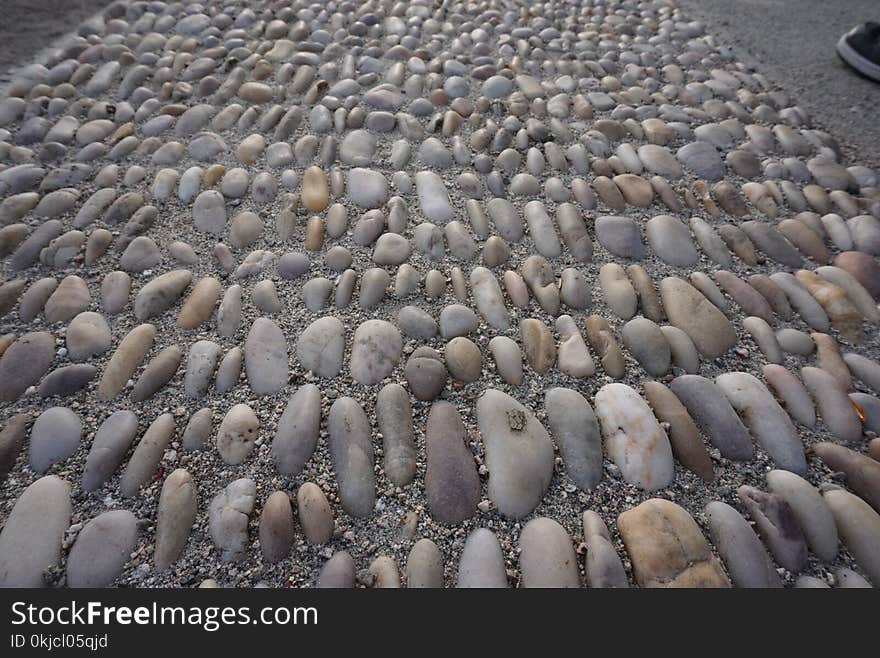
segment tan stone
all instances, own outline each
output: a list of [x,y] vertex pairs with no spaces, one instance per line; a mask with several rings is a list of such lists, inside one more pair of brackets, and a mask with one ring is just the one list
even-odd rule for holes
[[730,588],[730,583],[720,564],[713,554],[699,527],[688,512],[676,504],[666,500],[654,498],[618,515],[618,529],[632,561],[635,578],[641,587],[710,588]]

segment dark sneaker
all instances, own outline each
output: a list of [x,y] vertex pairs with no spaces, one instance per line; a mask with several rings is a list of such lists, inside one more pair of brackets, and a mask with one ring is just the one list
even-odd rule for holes
[[849,65],[865,76],[880,82],[880,23],[868,22],[855,28],[841,37],[836,46],[839,56]]

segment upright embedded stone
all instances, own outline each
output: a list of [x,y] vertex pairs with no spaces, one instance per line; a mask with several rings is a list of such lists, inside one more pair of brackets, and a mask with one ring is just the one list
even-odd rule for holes
[[46,302],[43,311],[46,320],[51,323],[69,321],[78,314],[87,310],[91,302],[91,296],[85,281],[77,275],[71,275],[64,278]]
[[824,497],[834,516],[839,535],[858,565],[868,576],[874,585],[880,582],[880,552],[876,549],[880,543],[880,515],[859,497],[841,489],[835,489],[824,492]]
[[171,345],[160,352],[146,366],[132,389],[131,398],[133,402],[141,402],[150,398],[169,382],[175,375],[181,362],[183,353],[179,346]]
[[609,457],[616,463],[626,481],[648,491],[652,491],[670,485],[674,478],[674,466],[671,447],[665,432],[656,420],[646,402],[632,389],[624,384],[612,383],[601,388],[595,396],[596,411]]
[[384,469],[391,482],[402,487],[410,483],[416,474],[416,452],[413,434],[412,409],[408,393],[400,384],[392,383],[383,387],[377,396],[375,412],[379,430],[383,437]]
[[98,397],[102,400],[109,400],[116,396],[126,385],[129,379],[143,360],[146,354],[152,347],[156,332],[155,326],[151,324],[141,324],[132,329],[122,340],[105,368],[103,375],[98,388]]
[[709,437],[713,445],[718,448],[722,455],[729,459],[744,461],[751,460],[754,454],[751,437],[723,392],[712,381],[697,375],[682,375],[671,382],[670,387],[700,427]]
[[805,539],[792,509],[783,498],[775,494],[768,493],[744,484],[737,489],[737,493],[754,521],[758,530],[779,564],[788,570],[796,573],[805,566],[807,559],[807,549]]
[[224,196],[217,190],[204,190],[197,196],[193,206],[193,223],[199,231],[220,237],[226,230],[227,222],[227,214]]
[[259,530],[260,546],[264,559],[269,563],[277,563],[286,557],[290,551],[294,537],[293,515],[289,495],[283,491],[275,491],[269,496],[264,505],[260,517]]
[[221,457],[225,463],[234,465],[242,463],[252,451],[258,435],[259,421],[253,410],[247,404],[237,404],[230,409],[225,416],[218,430],[216,440],[217,447]]
[[[838,535],[833,515],[818,490],[800,476],[785,470],[774,470],[767,473],[767,482],[770,492],[780,497],[789,505],[802,531],[810,549],[816,556],[827,562],[834,560],[838,553]],[[820,443],[817,447],[823,445],[848,450],[834,444]]]
[[700,433],[686,408],[671,390],[659,382],[645,381],[643,385],[645,397],[652,408],[656,416],[665,426],[674,457],[685,467],[707,481],[714,480],[714,471],[711,459],[703,443]]
[[580,588],[580,580],[574,548],[571,538],[563,527],[551,518],[539,517],[528,522],[523,529],[519,541],[521,550],[520,557],[520,568],[522,576],[522,588]]
[[729,320],[705,297],[688,283],[678,277],[667,277],[660,282],[660,290],[662,303],[671,324],[683,330],[692,340],[699,351],[708,358],[716,358],[730,349],[737,341],[737,335]]
[[10,401],[16,399],[30,387],[36,383],[48,369],[55,357],[55,340],[49,332],[30,332],[22,336],[9,346],[0,357],[0,400]]
[[112,476],[124,457],[137,433],[138,419],[134,412],[127,410],[114,412],[103,421],[95,435],[84,467],[81,484],[83,491],[89,492],[98,488]]
[[687,511],[671,501],[656,498],[648,500],[618,516],[618,528],[627,551],[632,561],[635,578],[641,587],[728,588],[730,584],[719,562],[714,556],[698,525]]
[[539,504],[552,478],[553,466],[553,449],[548,433],[531,411],[503,392],[488,388],[477,401],[477,423],[486,450],[486,463],[490,473],[488,488],[489,496],[503,516],[516,519],[527,515]]
[[320,167],[316,166],[311,166],[306,169],[303,175],[302,184],[302,193],[301,200],[306,209],[312,212],[321,212],[326,208],[329,202],[329,192],[326,175]]
[[552,388],[545,395],[545,409],[551,434],[560,450],[567,474],[579,489],[589,490],[596,486],[602,478],[603,468],[602,441],[598,422],[587,400],[577,391],[565,388]]
[[611,542],[611,537],[607,527],[602,519],[596,512],[587,510],[583,513],[582,518],[586,556],[584,565],[587,585],[592,588],[628,588],[629,584],[620,558]]
[[730,372],[718,376],[714,380],[757,441],[781,468],[800,474],[806,474],[807,467],[803,444],[789,416],[776,401],[764,385],[751,374],[739,372]]
[[254,507],[257,487],[252,479],[242,478],[232,482],[214,497],[209,507],[209,532],[223,562],[237,562],[244,559],[249,545],[248,536],[249,517]]
[[846,476],[846,485],[880,513],[880,462],[870,457],[840,445],[828,442],[821,442],[813,445],[813,449],[816,455],[834,471],[843,472]]
[[166,478],[159,498],[154,556],[155,567],[160,572],[169,568],[179,557],[184,549],[197,514],[197,497],[196,486],[189,472],[183,469],[176,469]]
[[0,486],[5,481],[8,474],[14,466],[24,442],[31,419],[30,414],[21,413],[8,418],[5,422],[3,428],[0,432]]
[[317,444],[320,429],[321,409],[321,396],[319,388],[313,384],[304,384],[290,398],[278,423],[276,433],[272,443],[272,454],[277,469],[284,475],[297,475],[311,457]]
[[137,318],[142,321],[161,314],[177,302],[183,292],[189,285],[192,279],[192,273],[188,270],[175,270],[161,275],[153,279],[141,288],[134,300],[134,313]]
[[381,320],[367,320],[359,325],[354,334],[351,356],[350,366],[352,377],[359,383],[366,385],[376,384],[389,375],[399,361],[402,348],[402,338],[398,329],[389,322]]
[[45,586],[44,572],[60,565],[63,535],[69,527],[71,514],[70,485],[56,476],[46,476],[37,480],[26,488],[16,501],[0,533],[0,588],[35,588]]
[[331,378],[336,377],[341,369],[345,344],[345,330],[341,321],[335,317],[327,316],[314,321],[302,332],[297,340],[296,347],[297,359],[304,368],[311,371],[319,377]]
[[96,588],[107,587],[120,575],[136,544],[138,531],[136,516],[127,510],[113,510],[101,514],[90,521],[80,531],[67,559],[67,585],[72,588]]
[[470,533],[465,543],[459,563],[457,588],[508,588],[507,576],[503,554],[497,538],[493,532],[485,528],[479,528]]
[[36,473],[43,473],[56,463],[65,460],[73,454],[79,446],[82,432],[82,421],[71,409],[64,407],[51,407],[42,413],[35,421],[30,434],[29,451],[29,465]]
[[460,523],[474,514],[480,497],[480,483],[473,457],[467,445],[466,430],[457,409],[449,402],[437,402],[432,405],[428,418],[426,434],[427,469],[425,479],[426,494],[432,517],[441,523],[452,525]]
[[305,482],[297,491],[297,504],[300,523],[306,541],[311,544],[318,545],[329,542],[332,537],[335,526],[331,509],[325,495],[319,486],[312,482]]
[[347,177],[347,193],[350,200],[359,207],[368,209],[381,207],[388,200],[388,184],[384,175],[379,172],[363,168],[356,167],[349,171]]
[[67,328],[66,335],[66,342],[69,358],[74,361],[85,361],[108,350],[111,345],[111,332],[104,317],[97,313],[91,312],[82,312],[72,319]]
[[120,492],[127,497],[136,495],[140,489],[154,478],[159,464],[174,435],[175,423],[173,415],[168,412],[159,416],[149,427],[137,445],[120,479]]
[[432,222],[446,222],[452,219],[454,214],[445,185],[439,175],[430,171],[420,171],[415,174],[416,187],[420,205],[422,212],[426,219]]
[[361,406],[353,398],[341,397],[336,400],[331,407],[328,420],[329,445],[332,462],[339,488],[339,497],[344,510],[353,517],[365,517],[370,515],[374,506],[376,497],[376,482],[373,468],[374,454],[369,421]]
[[269,318],[259,318],[254,321],[249,332],[244,346],[245,366],[248,382],[252,391],[258,395],[272,394],[280,390],[288,381],[288,355],[286,338],[279,327]]
[[204,397],[207,393],[221,353],[221,347],[214,342],[202,340],[195,343],[191,346],[188,354],[186,371],[184,377],[184,389],[187,396],[196,399]]
[[741,588],[775,588],[782,587],[781,581],[765,548],[749,524],[736,509],[725,503],[719,501],[715,501],[708,504],[705,509],[708,524],[714,545],[725,564],[735,586]]
[[354,561],[349,553],[345,551],[337,551],[324,565],[319,573],[316,585],[317,588],[327,588],[334,589],[353,588],[355,585],[356,573],[356,567]]
[[406,582],[408,588],[442,588],[444,584],[444,578],[443,574],[444,568],[442,554],[436,544],[429,539],[420,539],[413,547],[409,555],[406,566]]
[[193,329],[200,326],[210,318],[223,287],[218,280],[213,277],[204,277],[194,286],[192,291],[180,310],[176,323],[178,327],[186,329]]
[[510,325],[510,313],[505,304],[502,292],[497,280],[489,269],[482,267],[476,267],[471,271],[470,282],[476,305],[478,310],[485,320],[495,329],[499,331],[506,331]]

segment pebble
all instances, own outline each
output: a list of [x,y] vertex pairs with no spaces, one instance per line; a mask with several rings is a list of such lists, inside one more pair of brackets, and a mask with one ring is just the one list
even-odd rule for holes
[[334,470],[339,488],[339,496],[343,509],[350,515],[356,517],[367,517],[372,513],[376,500],[376,482],[373,466],[375,457],[372,443],[370,423],[363,409],[355,399],[340,396],[331,406],[328,421],[329,447]]
[[152,347],[156,334],[156,327],[151,324],[142,324],[133,328],[120,342],[105,368],[98,389],[98,395],[101,400],[110,400],[120,393]]
[[459,563],[457,582],[457,588],[508,588],[507,575],[502,550],[497,538],[491,530],[484,528],[478,528],[470,533],[465,543]]
[[560,371],[570,376],[580,378],[591,377],[595,372],[595,365],[584,340],[573,318],[567,315],[561,315],[556,320],[555,326],[560,338],[558,353],[557,365]]
[[245,368],[250,389],[257,395],[266,395],[276,393],[288,382],[288,355],[286,338],[279,327],[269,318],[257,318],[251,326],[244,346]]
[[92,588],[107,587],[122,573],[123,569],[136,545],[138,532],[136,516],[127,510],[112,510],[101,514],[88,522],[78,534],[67,558],[67,586],[74,588],[88,587]]
[[279,421],[272,445],[273,458],[277,469],[283,474],[292,475],[299,473],[311,457],[317,444],[321,418],[320,399],[320,390],[313,384],[304,384],[290,398]]
[[325,564],[320,571],[316,585],[317,588],[330,588],[334,589],[351,588],[355,587],[356,572],[356,568],[353,560],[348,552],[344,551],[338,551]]
[[432,222],[446,222],[452,219],[454,214],[447,191],[442,179],[435,173],[430,171],[420,171],[415,174],[415,182],[421,210],[426,219]]
[[386,473],[391,481],[398,486],[405,486],[414,478],[416,470],[416,455],[413,434],[412,408],[407,391],[400,384],[388,384],[380,390],[376,403],[376,414],[380,433],[382,434],[384,459],[383,464]]
[[552,388],[545,394],[545,409],[551,434],[560,450],[567,474],[578,488],[585,490],[593,489],[603,477],[602,443],[599,425],[591,407],[585,398],[575,390],[564,388]]
[[520,325],[523,347],[523,352],[529,365],[536,373],[544,374],[556,363],[556,345],[549,328],[540,320],[529,318],[521,321]]
[[243,463],[253,449],[258,436],[260,422],[253,410],[246,404],[237,404],[229,409],[219,427],[216,438],[216,443],[221,459],[228,464],[235,465]]
[[623,327],[621,332],[625,345],[630,352],[642,366],[648,374],[657,377],[664,375],[669,369],[671,362],[671,352],[669,343],[658,325],[647,318],[637,317],[627,322]]
[[861,423],[855,410],[838,381],[830,374],[824,370],[809,366],[801,367],[800,373],[803,382],[814,401],[820,417],[827,428],[834,436],[847,443],[858,443],[862,437],[862,430]]
[[528,522],[524,527],[520,536],[520,557],[521,585],[525,588],[580,588],[580,578],[577,564],[577,560],[571,538],[562,526],[554,520],[546,517],[537,517]]
[[260,515],[259,528],[259,536],[261,551],[264,558],[268,563],[276,563],[284,559],[290,552],[294,538],[293,514],[289,496],[285,491],[275,491],[267,498]]
[[662,302],[670,323],[683,331],[690,337],[700,353],[709,358],[715,358],[726,352],[736,344],[737,338],[735,330],[723,313],[691,285],[677,277],[666,277],[660,283],[660,291]]
[[208,509],[209,523],[209,532],[223,562],[239,562],[245,558],[248,546],[248,530],[249,518],[254,509],[256,493],[256,485],[252,479],[242,478],[231,482],[213,498]]
[[789,417],[763,384],[751,374],[740,372],[729,372],[718,376],[714,379],[715,384],[724,394],[758,443],[779,467],[797,474],[802,475],[806,473],[807,467],[804,449],[797,431]]
[[615,379],[622,379],[625,373],[625,366],[624,357],[607,321],[600,316],[592,315],[587,318],[585,325],[589,342],[599,355],[602,366],[607,375]]
[[164,349],[149,362],[137,380],[132,390],[131,397],[134,402],[140,402],[148,399],[164,387],[175,375],[180,365],[183,353],[179,346],[173,345]]
[[855,495],[841,489],[824,491],[823,496],[833,515],[841,539],[861,569],[865,572],[872,583],[880,582],[880,557],[876,550],[880,536],[880,515],[865,502]]
[[751,437],[722,390],[710,380],[698,375],[682,375],[674,379],[670,385],[671,390],[680,400],[702,431],[706,433],[712,443],[725,458],[740,461],[748,461],[753,458],[754,452]]
[[29,415],[22,413],[10,417],[5,423],[3,428],[0,432],[0,485],[4,482],[14,466],[23,445],[31,419]]
[[477,422],[486,453],[486,464],[490,472],[488,488],[489,497],[503,516],[516,519],[526,516],[539,504],[551,480],[553,468],[553,452],[551,440],[546,430],[528,409],[503,392],[489,388],[477,399]]
[[[428,417],[426,435],[427,468],[425,478],[426,495],[432,518],[447,525],[456,525],[475,514],[480,497],[480,482],[471,452],[468,447],[465,427],[457,410],[452,404],[443,401],[432,404]],[[415,469],[415,459],[413,455],[413,473]]]
[[715,476],[712,463],[696,425],[687,410],[671,390],[659,382],[645,381],[643,385],[645,397],[657,418],[665,428],[673,454],[677,461],[706,481],[712,481]]
[[721,501],[713,501],[706,506],[705,511],[712,540],[730,575],[733,585],[739,588],[782,588],[782,583],[766,550],[749,524],[736,509]]
[[25,489],[16,500],[0,534],[0,587],[36,588],[45,586],[44,570],[60,565],[62,553],[62,540],[70,524],[71,513],[70,484],[53,474],[36,480]]
[[596,235],[597,239],[602,246],[615,256],[637,260],[642,260],[645,256],[645,248],[641,238],[637,224],[630,217],[604,215],[597,218],[595,224]]
[[[788,471],[774,470],[767,473],[766,479],[769,491],[782,498],[790,507],[811,551],[822,560],[828,562],[833,561],[838,553],[838,535],[833,516],[831,512],[818,490],[801,477]],[[816,445],[832,445],[820,443]]]
[[[830,442],[820,442],[813,445],[814,453],[829,467],[835,471],[842,472],[846,475],[846,483],[851,489],[876,510],[880,510],[880,463],[858,452]],[[833,554],[831,558],[822,558],[828,560],[833,559]]]
[[367,320],[359,325],[354,333],[350,363],[351,374],[355,381],[365,385],[376,384],[389,375],[400,359],[402,347],[402,338],[398,329],[389,322],[381,320]]
[[150,482],[155,476],[159,464],[175,433],[175,423],[173,415],[168,412],[157,417],[148,428],[137,444],[133,453],[120,478],[120,493],[126,497],[136,496],[141,487]]
[[304,482],[297,491],[297,502],[298,514],[303,534],[307,542],[314,545],[324,544],[330,541],[334,530],[334,522],[331,509],[326,497],[320,487],[311,482]]
[[437,352],[426,346],[415,350],[407,361],[404,371],[404,375],[414,396],[419,400],[428,401],[435,399],[445,387],[448,376],[446,368]]
[[71,275],[64,278],[47,300],[43,310],[46,320],[51,323],[58,322],[67,322],[80,313],[87,310],[91,301],[89,290],[84,280],[77,275]]
[[192,272],[188,270],[174,270],[156,277],[143,286],[136,296],[134,302],[134,314],[139,320],[143,321],[161,314],[175,304],[192,280]]
[[709,545],[693,518],[685,509],[668,500],[652,498],[620,514],[617,520],[619,532],[633,564],[634,576],[640,587],[726,588],[730,583],[719,562],[713,555]]

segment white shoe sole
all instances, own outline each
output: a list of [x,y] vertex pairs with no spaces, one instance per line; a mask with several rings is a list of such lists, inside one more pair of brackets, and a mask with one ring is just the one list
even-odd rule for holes
[[846,41],[846,36],[842,36],[835,47],[839,55],[845,62],[865,76],[875,81],[880,82],[880,65],[875,64],[865,58],[853,49]]

